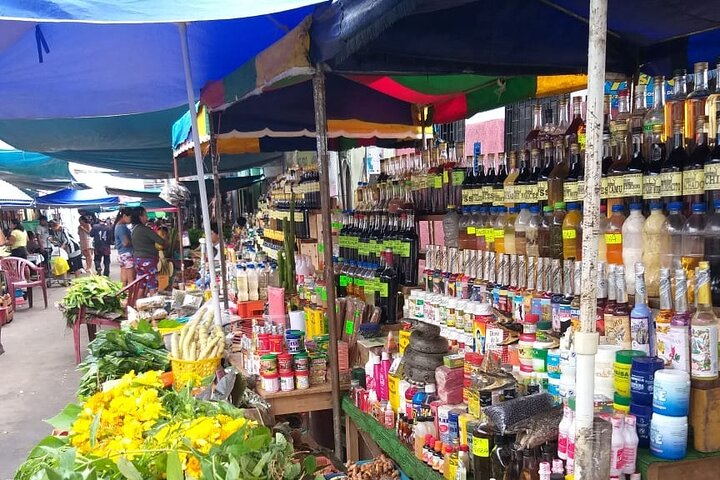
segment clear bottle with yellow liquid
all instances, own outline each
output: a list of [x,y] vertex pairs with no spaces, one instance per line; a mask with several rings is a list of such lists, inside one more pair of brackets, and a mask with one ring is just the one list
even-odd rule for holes
[[567,260],[582,260],[582,248],[581,244],[582,238],[582,215],[579,203],[575,202],[566,203],[567,213],[564,218],[562,226],[563,259]]

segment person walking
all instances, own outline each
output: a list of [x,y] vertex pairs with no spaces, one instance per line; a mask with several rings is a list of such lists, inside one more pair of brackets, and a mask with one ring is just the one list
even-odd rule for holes
[[11,256],[26,259],[28,255],[27,246],[28,237],[23,225],[19,219],[13,219],[11,223],[13,227],[9,235],[6,240],[6,245],[10,247],[11,251]]
[[88,218],[84,215],[79,217],[78,235],[81,251],[85,258],[85,270],[89,272],[92,271],[93,257],[93,249],[91,233],[92,227]]
[[113,232],[105,222],[99,222],[92,226],[91,235],[94,246],[94,257],[95,271],[97,275],[110,276],[110,258]]
[[52,232],[52,236],[59,247],[66,251],[68,257],[67,261],[69,266],[69,272],[73,274],[76,278],[85,272],[82,260],[82,251],[78,242],[62,225],[61,221],[57,220],[53,223],[51,221]]
[[116,249],[118,253],[118,259],[120,266],[122,285],[126,286],[135,280],[135,264],[131,236],[131,232],[128,226],[131,222],[131,215],[132,209],[128,207],[124,207],[119,212],[116,218],[114,228],[114,238]]
[[158,265],[159,257],[158,250],[155,244],[167,247],[167,241],[161,237],[149,227],[146,224],[148,220],[146,209],[142,207],[138,207],[133,210],[131,217],[132,229],[131,236],[132,246],[134,254],[136,275],[139,276],[147,275],[140,288],[144,290],[146,296],[152,296],[156,294],[158,289]]

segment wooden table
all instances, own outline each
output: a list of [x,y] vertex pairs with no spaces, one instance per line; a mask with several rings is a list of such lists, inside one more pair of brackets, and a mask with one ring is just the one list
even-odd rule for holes
[[670,461],[659,459],[651,455],[648,449],[640,449],[638,452],[638,469],[642,474],[643,480],[661,480],[678,479],[682,478],[696,480],[717,480],[720,469],[720,453],[704,453],[698,452],[692,448],[688,448],[688,452],[685,459],[677,461]]

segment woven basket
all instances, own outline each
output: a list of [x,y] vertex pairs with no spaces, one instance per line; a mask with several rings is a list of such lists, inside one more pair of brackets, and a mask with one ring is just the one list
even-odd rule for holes
[[214,375],[221,362],[222,357],[219,357],[194,361],[177,359],[170,357],[171,364],[174,377],[174,388],[177,390],[184,388],[189,382],[193,388],[201,383],[203,379],[209,376]]

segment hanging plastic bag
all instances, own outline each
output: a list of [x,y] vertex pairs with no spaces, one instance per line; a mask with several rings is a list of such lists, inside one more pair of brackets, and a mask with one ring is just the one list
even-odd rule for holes
[[190,198],[190,191],[184,186],[173,181],[172,180],[169,184],[162,188],[159,197],[168,203],[176,206],[185,204]]

